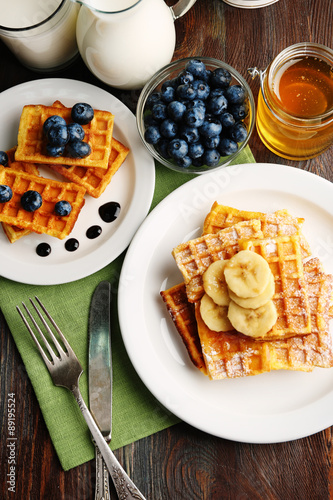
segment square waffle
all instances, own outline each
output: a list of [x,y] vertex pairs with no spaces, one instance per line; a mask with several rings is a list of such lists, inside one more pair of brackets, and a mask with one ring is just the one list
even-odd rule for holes
[[[71,231],[84,204],[84,200],[85,188],[72,183],[64,183],[22,172],[17,172],[11,169],[4,167],[0,167],[0,184],[8,185],[12,189],[13,195],[11,200],[5,203],[0,203],[0,221],[39,233],[45,233],[63,240]],[[33,190],[37,191],[41,194],[43,201],[42,206],[37,210],[33,212],[29,212],[23,209],[20,201],[23,194],[29,190]],[[66,200],[72,205],[72,211],[68,216],[60,217],[55,214],[54,209],[55,203],[61,200]]]
[[46,119],[53,115],[58,115],[63,117],[67,123],[71,123],[71,108],[56,106],[32,105],[28,105],[23,108],[19,124],[18,139],[18,146],[14,157],[18,161],[24,161],[37,163],[89,167],[95,167],[107,169],[109,158],[111,151],[111,145],[114,121],[114,116],[110,112],[98,110],[94,110],[94,117],[91,122],[82,126],[85,132],[85,136],[84,140],[90,144],[92,151],[90,155],[85,158],[73,158],[64,156],[60,157],[52,157],[46,154],[45,149],[46,143],[43,132],[43,125]]
[[240,210],[214,202],[211,209],[204,222],[203,234],[216,233],[227,227],[231,227],[237,223],[248,220],[257,219],[261,221],[261,228],[263,232],[263,237],[273,237],[283,235],[287,235],[298,234],[301,239],[301,243],[303,258],[310,256],[311,252],[308,244],[301,231],[304,219],[291,216],[287,210],[280,210],[270,214]]
[[296,334],[307,334],[311,332],[311,322],[309,301],[303,266],[300,238],[297,234],[290,236],[279,236],[274,238],[239,240],[239,246],[240,250],[250,250],[255,252],[262,256],[268,263],[274,277],[275,283],[275,293],[273,297],[273,301],[278,314],[278,318],[276,323],[273,327],[263,338],[265,340],[276,338],[285,338],[293,336]]
[[[10,168],[16,171],[21,171],[29,173],[35,175],[39,175],[38,169],[36,165],[32,163],[22,162],[15,161],[15,154],[16,148],[12,148],[6,152],[8,156],[8,164],[5,168]],[[30,230],[21,228],[4,223],[2,223],[3,230],[11,243],[13,243],[22,237],[30,233]]]
[[88,168],[74,165],[68,167],[61,165],[47,165],[53,170],[57,172],[67,179],[84,187],[88,193],[95,198],[98,198],[104,191],[114,175],[123,163],[129,152],[128,148],[114,138],[112,138],[111,148],[111,152],[108,163],[107,169],[94,167],[95,168]]
[[[194,305],[188,302],[185,290],[185,283],[177,285],[161,293],[168,310],[195,366],[205,373],[202,361],[205,366],[207,375],[212,379],[219,379],[252,376],[278,369],[306,371],[311,371],[316,367],[328,368],[333,366],[333,349],[332,338],[328,328],[328,310],[332,289],[332,276],[324,274],[319,260],[315,258],[304,264],[305,275],[310,301],[310,310],[312,321],[311,333],[307,335],[296,335],[287,339],[268,341],[256,341],[237,332],[214,332],[209,330],[201,318],[198,304]],[[318,310],[318,303],[322,304]]]
[[206,374],[206,366],[203,358],[194,310],[194,305],[188,302],[186,292],[185,285],[182,283],[171,288],[166,291],[161,291],[160,294],[164,301],[168,311],[186,347],[187,351],[194,366]]
[[223,259],[228,259],[239,251],[238,242],[240,238],[259,238],[263,237],[261,229],[261,221],[253,220],[240,222],[231,227],[226,228],[215,234],[205,234],[200,237],[179,245],[173,249],[172,254],[182,274],[187,287],[188,298],[190,302],[194,302],[200,299],[203,293],[202,275],[212,262]]

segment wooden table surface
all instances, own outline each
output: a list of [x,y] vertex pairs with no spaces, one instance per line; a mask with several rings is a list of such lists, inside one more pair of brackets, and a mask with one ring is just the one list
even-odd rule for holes
[[[286,443],[264,445],[244,444],[214,437],[198,430],[185,423],[180,423],[168,429],[134,443],[116,451],[116,455],[134,481],[149,500],[243,500],[268,499],[291,500],[296,499],[323,500],[333,498],[333,444],[332,427],[309,437]],[[263,69],[285,47],[301,41],[312,41],[333,47],[333,0],[280,0],[270,6],[258,9],[241,9],[232,7],[219,0],[198,0],[193,8],[182,18],[176,21],[177,44],[174,58],[189,56],[209,56],[224,60],[246,77],[256,98],[259,84],[247,77],[247,68],[255,66]],[[28,378],[4,318],[0,315],[1,338],[0,366],[1,396],[0,405],[1,435],[0,464],[1,498],[19,499],[86,500],[94,499],[94,483],[95,465],[93,461],[67,472],[62,470],[54,450]],[[333,148],[313,160],[297,162],[289,161],[276,156],[264,147],[255,130],[250,141],[250,146],[257,162],[266,162],[290,165],[312,172],[329,180],[333,181]],[[17,463],[16,493],[8,493],[6,484],[7,464],[5,439],[7,426],[4,395],[12,392],[16,394],[17,423],[20,430]],[[29,80],[42,78],[39,74],[31,72],[19,64],[5,46],[0,43],[0,92]],[[113,93],[134,111],[138,92],[120,92],[104,85],[89,72],[79,58],[71,67],[55,76],[72,78],[92,83]]]

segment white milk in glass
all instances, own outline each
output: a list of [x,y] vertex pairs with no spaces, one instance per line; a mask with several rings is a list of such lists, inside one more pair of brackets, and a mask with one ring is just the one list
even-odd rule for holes
[[[131,0],[86,0],[81,8],[78,18],[77,27],[77,40],[81,56],[92,73],[105,83],[118,88],[133,89],[142,87],[155,72],[171,61],[175,46],[175,35],[174,20],[169,8],[163,0],[142,0],[138,3]],[[100,10],[108,13],[97,12],[84,5],[91,5]]]
[[39,71],[49,71],[63,67],[75,57],[78,51],[76,41],[76,22],[79,9],[79,5],[68,0],[0,0],[0,37],[22,63],[32,69]]

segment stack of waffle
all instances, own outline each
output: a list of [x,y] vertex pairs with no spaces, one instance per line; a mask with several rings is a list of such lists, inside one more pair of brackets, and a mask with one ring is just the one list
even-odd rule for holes
[[[46,142],[43,133],[43,124],[47,118],[53,115],[58,115],[64,118],[67,123],[71,123],[71,108],[67,108],[57,100],[52,106],[36,105],[28,105],[23,108],[20,120],[18,134],[18,146],[6,152],[9,158],[8,166],[0,167],[0,183],[10,186],[13,192],[13,196],[9,203],[0,203],[0,219],[5,233],[11,243],[15,242],[23,236],[32,232],[48,234],[62,239],[69,235],[75,223],[84,204],[85,193],[97,199],[105,190],[112,178],[124,161],[130,150],[113,137],[114,115],[109,112],[94,109],[94,117],[90,123],[82,126],[85,132],[84,140],[91,145],[91,154],[84,158],[79,159],[66,156],[58,157],[51,157],[46,154],[45,149]],[[20,204],[20,197],[28,190],[35,190],[42,195],[43,203],[41,208],[32,213],[25,211]],[[72,210],[69,216],[63,217],[57,216],[54,211],[55,204],[62,199],[71,203]],[[39,176],[38,165],[55,171],[63,176],[66,182],[60,182]]]
[[[326,274],[319,259],[311,256],[310,248],[302,232],[303,219],[292,217],[285,209],[271,214],[242,211],[215,203],[204,221],[203,236],[175,247],[172,254],[183,276],[184,282],[160,293],[194,365],[212,379],[232,378],[256,375],[277,369],[311,371],[316,367],[328,368],[333,366],[333,351],[332,340],[329,330],[329,320],[332,315],[331,303],[333,286],[333,277]],[[209,329],[200,315],[200,300],[204,292],[202,275],[213,261],[229,258],[240,250],[249,250],[260,254],[268,263],[274,277],[275,289],[273,300],[278,316],[277,322],[264,338],[254,339],[236,331],[216,332]]]

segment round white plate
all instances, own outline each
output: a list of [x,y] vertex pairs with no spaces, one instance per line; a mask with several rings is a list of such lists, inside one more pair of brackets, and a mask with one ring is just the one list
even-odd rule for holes
[[[89,84],[73,80],[63,79],[43,79],[22,84],[1,93],[0,98],[1,119],[0,124],[0,150],[7,150],[17,145],[17,135],[20,116],[23,106],[29,104],[41,104],[50,105],[56,100],[60,100],[65,106],[70,107],[77,102],[87,102],[95,108],[112,112],[115,116],[113,136],[130,149],[130,153],[102,195],[96,199],[86,194],[85,203],[73,230],[67,239],[76,238],[79,242],[79,248],[73,252],[66,251],[64,247],[65,241],[45,235],[29,234],[11,245],[0,226],[0,275],[19,282],[43,285],[58,284],[78,280],[99,270],[114,260],[127,247],[140,224],[148,213],[153,195],[155,183],[155,169],[153,160],[144,147],[137,132],[135,117],[127,107],[108,92]],[[104,223],[98,213],[98,207],[110,201],[117,201],[121,207],[120,215],[113,223]],[[36,253],[36,246],[42,242],[50,243],[52,250],[48,257],[39,257]],[[94,240],[86,238],[86,230],[93,225],[99,225],[102,229],[102,234]],[[49,170],[40,168],[40,175],[65,180]]]
[[129,247],[121,273],[118,305],[121,331],[128,354],[137,372],[152,394],[169,410],[183,420],[197,428],[216,436],[242,442],[267,443],[286,441],[304,437],[333,425],[333,369],[316,369],[311,373],[278,371],[247,378],[211,381],[193,366],[160,297],[159,292],[183,281],[171,253],[174,246],[201,235],[204,219],[214,201],[243,210],[270,212],[280,209],[288,209],[293,215],[305,218],[304,233],[311,246],[312,253],[320,258],[327,272],[333,273],[333,185],[320,177],[298,169],[275,164],[245,164],[226,168],[190,181],[172,193],[156,207],[143,223]]
[[222,0],[226,3],[234,7],[249,9],[254,9],[268,6],[280,0]]

